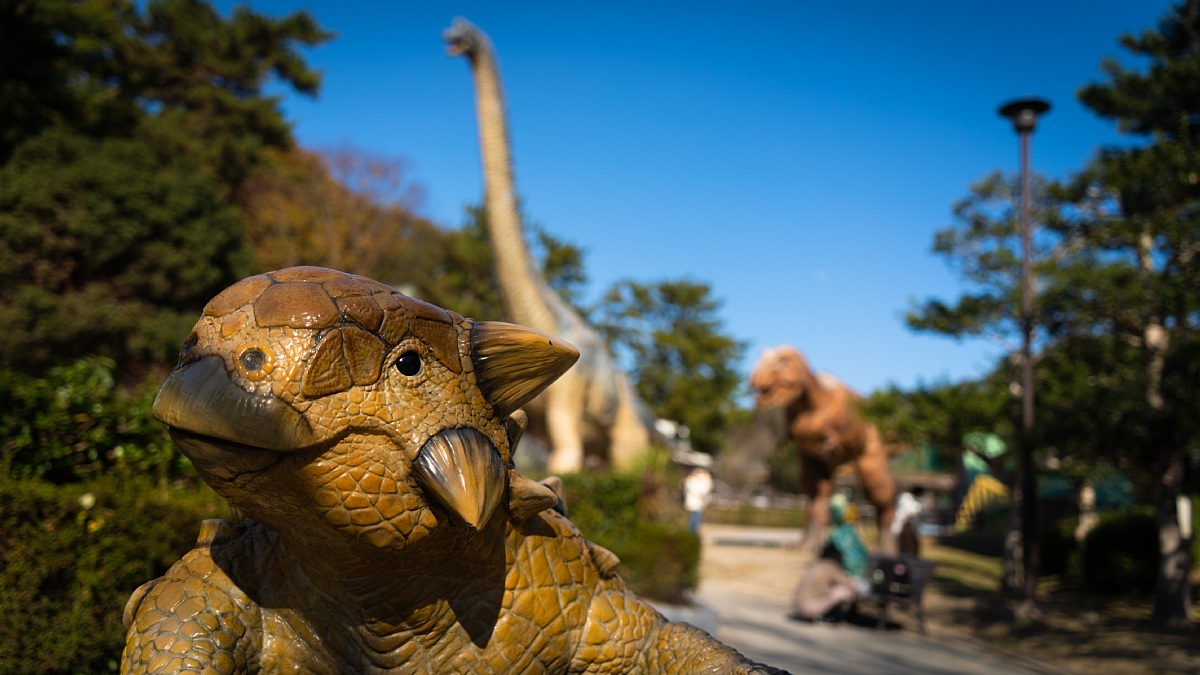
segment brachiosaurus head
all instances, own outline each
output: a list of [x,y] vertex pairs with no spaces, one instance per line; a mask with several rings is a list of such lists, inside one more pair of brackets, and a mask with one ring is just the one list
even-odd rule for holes
[[[475,321],[402,294],[385,285],[363,277],[317,267],[297,267],[246,278],[209,301],[152,408],[204,479],[238,510],[280,532],[305,539],[326,537],[330,529],[352,540],[375,548],[398,549],[416,542],[438,528],[485,529],[501,511],[528,513],[555,504],[556,496],[511,469],[512,447],[523,425],[517,409],[566,371],[579,356],[572,346],[532,330],[506,323]],[[496,508],[508,496],[509,510]]]
[[443,38],[447,45],[447,50],[450,56],[465,56],[473,61],[487,45],[487,37],[474,24],[462,17],[454,18],[452,25],[444,31]]
[[785,345],[772,349],[765,349],[750,377],[750,387],[756,391],[756,407],[763,409],[787,406],[808,396],[822,386],[802,355],[793,347]]

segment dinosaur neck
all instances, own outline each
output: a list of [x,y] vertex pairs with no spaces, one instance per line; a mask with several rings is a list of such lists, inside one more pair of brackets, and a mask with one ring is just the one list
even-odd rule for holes
[[826,395],[817,377],[807,368],[801,367],[792,376],[792,381],[798,383],[795,390],[796,392],[786,407],[790,417],[800,414],[806,413],[819,407],[823,404]]
[[497,64],[485,38],[470,59],[476,91],[478,120],[485,187],[485,206],[489,225],[488,231],[495,258],[495,268],[501,296],[511,320],[553,334],[558,333],[553,316],[546,304],[543,290],[545,283],[536,270],[526,244],[516,201],[505,108]]
[[[344,614],[369,616],[390,621],[400,626],[410,613],[448,599],[444,589],[438,595],[438,579],[445,579],[446,569],[453,569],[463,577],[491,581],[495,589],[504,589],[506,541],[502,523],[476,536],[463,537],[461,533],[441,531],[402,551],[374,551],[351,541],[315,539],[307,536],[281,535],[276,551],[282,568],[290,573],[284,583],[297,582],[311,594],[318,605],[333,611],[340,607]],[[454,602],[464,602],[455,595]]]

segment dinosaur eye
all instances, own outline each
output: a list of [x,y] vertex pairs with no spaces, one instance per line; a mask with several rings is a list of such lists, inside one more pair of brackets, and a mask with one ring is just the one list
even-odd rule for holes
[[241,355],[241,363],[248,372],[255,372],[261,370],[265,364],[266,358],[264,353],[257,349],[249,349]]
[[422,363],[420,355],[416,352],[411,350],[403,353],[399,356],[395,362],[395,366],[401,374],[409,377],[417,375],[422,370]]

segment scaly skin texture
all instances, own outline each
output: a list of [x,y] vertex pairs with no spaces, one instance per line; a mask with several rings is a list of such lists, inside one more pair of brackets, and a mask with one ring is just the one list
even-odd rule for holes
[[756,405],[759,409],[784,408],[790,438],[794,440],[801,455],[802,488],[810,500],[809,521],[804,541],[805,548],[815,550],[824,544],[824,535],[829,523],[828,503],[833,491],[833,476],[836,469],[844,464],[853,463],[862,483],[867,499],[876,508],[880,533],[880,550],[890,553],[895,549],[890,527],[894,516],[896,489],[887,465],[888,455],[876,428],[859,417],[855,409],[856,395],[836,379],[815,376],[802,355],[790,345],[766,350],[751,374],[750,387],[757,390]]
[[156,400],[154,410],[203,477],[246,519],[205,521],[197,546],[160,578],[139,587],[126,606],[127,643],[122,662],[123,673],[233,672],[396,673],[780,672],[746,659],[694,627],[670,622],[627,590],[617,573],[614,554],[588,542],[558,510],[559,498],[550,488],[521,476],[509,461],[524,420],[518,408],[570,366],[577,354],[569,345],[516,325],[468,320],[361,277],[310,266],[243,279],[210,302]]
[[529,406],[532,432],[549,446],[548,470],[554,474],[582,470],[586,458],[617,469],[629,468],[639,454],[658,438],[652,414],[610,356],[601,335],[551,289],[535,266],[527,247],[514,183],[505,106],[497,61],[490,40],[480,29],[464,19],[457,19],[445,36],[451,54],[467,57],[475,84],[489,238],[495,255],[497,284],[506,310],[513,321],[562,337],[578,346],[584,354],[582,360]]

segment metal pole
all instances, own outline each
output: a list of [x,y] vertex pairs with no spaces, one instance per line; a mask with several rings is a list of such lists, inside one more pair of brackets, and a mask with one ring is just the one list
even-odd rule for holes
[[1033,459],[1034,389],[1032,355],[1033,309],[1034,288],[1031,268],[1032,250],[1032,227],[1030,221],[1031,184],[1029,166],[1030,135],[1036,126],[1037,115],[1049,110],[1049,103],[1041,99],[1030,98],[1012,102],[1000,108],[1000,114],[1011,118],[1020,138],[1020,161],[1021,183],[1020,222],[1022,242],[1021,278],[1022,380],[1022,421],[1018,462],[1019,509],[1022,552],[1022,594],[1026,602],[1033,603],[1036,599],[1036,590],[1040,560],[1040,551],[1037,522],[1037,487]]
[[1022,256],[1021,273],[1021,314],[1023,338],[1022,351],[1023,384],[1022,428],[1027,435],[1032,433],[1034,421],[1034,391],[1032,362],[1033,296],[1033,282],[1031,269],[1032,247],[1032,236],[1030,220],[1030,195],[1029,150],[1031,129],[1022,129],[1020,133],[1021,209]]
[[1037,498],[1035,471],[1033,463],[1034,394],[1032,351],[1033,311],[1033,281],[1031,268],[1032,248],[1032,229],[1030,221],[1030,191],[1029,154],[1030,130],[1024,129],[1020,132],[1021,152],[1021,208],[1022,254],[1021,279],[1022,291],[1021,306],[1023,339],[1022,348],[1023,392],[1022,409],[1022,435],[1019,460],[1021,491],[1023,562],[1023,596],[1026,602],[1035,602],[1040,558],[1039,533],[1036,504]]

